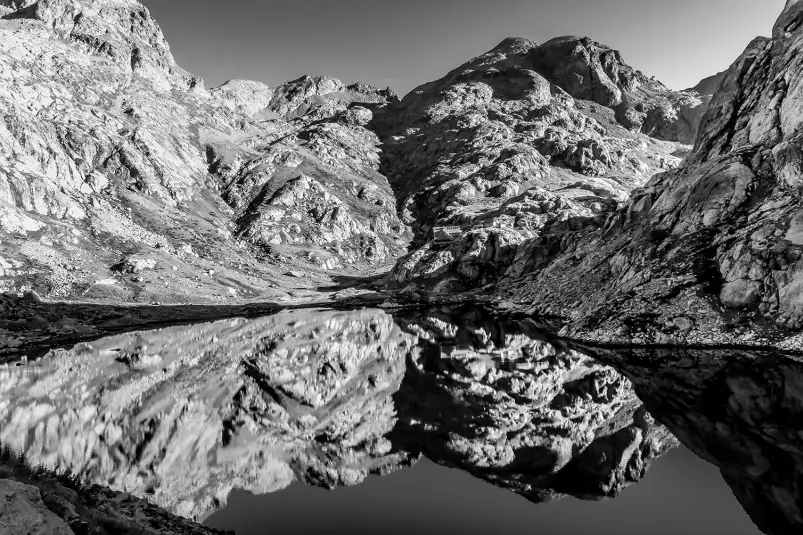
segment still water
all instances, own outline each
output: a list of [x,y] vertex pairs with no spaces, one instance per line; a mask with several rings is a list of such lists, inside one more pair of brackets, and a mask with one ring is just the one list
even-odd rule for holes
[[628,488],[615,500],[591,502],[568,499],[537,505],[480,481],[459,470],[441,467],[425,459],[409,469],[383,477],[372,477],[360,485],[331,492],[297,483],[283,491],[261,497],[237,490],[229,499],[229,506],[206,521],[212,527],[235,530],[238,535],[262,535],[268,533],[295,535],[320,534],[397,534],[434,533],[474,535],[494,533],[538,533],[546,535],[578,535],[608,533],[623,535],[708,535],[712,534],[755,535],[760,533],[738,504],[716,468],[702,461],[684,448],[677,448],[655,462],[648,475],[635,487]]
[[239,533],[486,533],[500,531],[566,534],[759,533],[792,533],[800,527],[803,420],[803,363],[790,356],[756,351],[586,347],[557,339],[530,318],[501,318],[475,307],[395,312],[308,310],[127,333],[52,351],[25,365],[0,368],[0,438],[37,463],[74,471],[85,480],[142,497],[178,515]]

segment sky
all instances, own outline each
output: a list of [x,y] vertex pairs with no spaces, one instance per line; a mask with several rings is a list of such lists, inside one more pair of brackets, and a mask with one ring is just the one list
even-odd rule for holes
[[756,35],[770,35],[772,26],[786,0],[306,0],[142,0],[159,22],[181,67],[204,78],[208,87],[214,87],[230,79],[241,78],[261,81],[271,86],[308,74],[332,76],[348,83],[358,80],[382,87],[392,87],[402,96],[420,84],[436,79],[475,56],[484,53],[508,36],[525,37],[542,42],[559,35],[584,35],[621,51],[627,63],[677,90],[694,86],[702,79],[727,68]]

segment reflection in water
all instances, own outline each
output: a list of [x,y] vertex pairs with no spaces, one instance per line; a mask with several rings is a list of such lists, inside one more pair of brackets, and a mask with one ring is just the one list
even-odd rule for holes
[[663,423],[690,449],[719,468],[725,480],[758,527],[767,534],[803,533],[803,361],[799,357],[767,352],[738,350],[712,351],[677,349],[668,350],[583,348],[586,352],[614,365],[633,381],[637,392],[653,415]]
[[394,398],[399,420],[389,437],[401,449],[422,453],[428,458],[451,467],[459,468],[501,487],[515,491],[535,502],[545,502],[565,494],[590,499],[616,496],[627,485],[642,479],[651,460],[678,444],[662,425],[656,425],[635,394],[628,380],[609,367],[571,349],[556,344],[530,320],[502,320],[478,310],[400,312],[396,321],[407,331],[419,336],[421,349],[410,357],[402,385]]
[[615,500],[588,502],[566,499],[535,507],[530,502],[474,478],[463,471],[444,468],[424,459],[411,468],[383,477],[369,477],[363,484],[331,492],[297,483],[281,492],[260,496],[234,491],[229,499],[229,505],[208,519],[209,527],[235,530],[238,535],[283,534],[406,535],[420,533],[475,535],[529,533],[547,535],[578,535],[601,534],[632,535],[756,535],[760,533],[741,509],[716,469],[682,448],[676,448],[655,462],[648,476],[637,485],[626,490]]
[[[708,415],[706,401],[724,393],[720,383],[699,378],[718,375],[731,357],[720,352],[687,352],[676,362],[668,355],[638,354],[568,346],[543,333],[531,319],[498,319],[477,309],[406,311],[393,317],[381,311],[295,311],[258,319],[237,319],[114,336],[67,350],[56,350],[29,366],[0,369],[0,439],[26,451],[29,459],[74,470],[91,481],[142,496],[183,516],[202,520],[224,504],[233,488],[261,495],[285,488],[294,480],[329,489],[358,484],[370,474],[385,475],[413,464],[422,455],[442,465],[459,469],[539,504],[567,494],[586,499],[612,497],[643,477],[651,461],[678,443],[664,426],[655,422],[641,402],[696,453],[717,464],[757,523],[773,534],[781,524],[762,523],[762,514],[776,511],[787,519],[784,529],[796,522],[787,501],[799,504],[797,451],[800,435],[789,435],[800,405],[785,405],[772,429],[758,427],[771,413],[756,398],[764,386],[781,383],[735,383],[744,396],[717,413]],[[761,462],[755,448],[766,454],[780,447],[797,475],[774,471]],[[723,425],[731,425],[725,440],[745,445],[753,465],[715,444]],[[791,366],[782,383],[788,389],[800,375]],[[793,387],[787,401],[803,399]],[[766,357],[768,370],[781,357]],[[739,414],[751,416],[735,424]],[[739,474],[745,465],[750,477]]]

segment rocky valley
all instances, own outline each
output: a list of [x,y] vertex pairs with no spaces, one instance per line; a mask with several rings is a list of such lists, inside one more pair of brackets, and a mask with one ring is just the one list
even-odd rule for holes
[[788,0],[769,37],[754,39],[728,70],[676,91],[627,63],[620,52],[588,37],[564,36],[541,42],[513,37],[400,98],[392,89],[311,74],[275,86],[235,79],[213,88],[178,65],[157,22],[138,0],[0,0],[0,532],[29,533],[216,533],[202,524],[237,488],[259,495],[282,490],[295,481],[334,490],[405,469],[424,457],[540,504],[568,496],[585,500],[609,499],[644,478],[651,463],[680,444],[717,467],[756,527],[771,535],[801,530],[801,355],[803,348],[803,209],[800,204],[803,169],[803,2]]
[[[310,75],[272,88],[258,82],[235,80],[213,89],[177,66],[161,31],[144,6],[133,0],[3,2],[3,150],[2,285],[7,292],[33,290],[47,299],[111,302],[184,303],[328,299],[322,288],[342,286],[343,274],[357,281],[381,273],[398,260],[388,283],[425,279],[440,291],[453,293],[497,282],[504,274],[519,275],[526,269],[523,253],[534,242],[602,226],[607,215],[656,172],[676,167],[691,144],[710,95],[672,91],[624,63],[618,52],[585,38],[561,38],[540,45],[525,39],[509,39],[440,80],[416,89],[402,101],[391,91]],[[459,225],[468,232],[446,252],[431,244],[433,226]]]

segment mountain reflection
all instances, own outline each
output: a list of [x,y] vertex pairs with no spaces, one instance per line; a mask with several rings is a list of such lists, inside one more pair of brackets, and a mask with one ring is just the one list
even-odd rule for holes
[[[678,444],[675,435],[697,454],[717,465],[756,523],[768,532],[799,525],[799,414],[803,381],[798,362],[771,355],[708,351],[642,352],[572,346],[551,337],[531,319],[501,319],[475,308],[400,311],[393,316],[382,311],[288,311],[260,319],[236,319],[118,335],[52,352],[35,362],[0,369],[0,440],[25,451],[31,461],[74,470],[89,481],[144,497],[180,515],[201,520],[225,504],[228,494],[237,487],[258,495],[278,491],[296,480],[327,488],[355,485],[371,474],[387,474],[411,465],[422,455],[540,503],[566,495],[587,499],[611,498],[643,477],[651,461]],[[770,455],[782,454],[783,466],[769,464]]]

